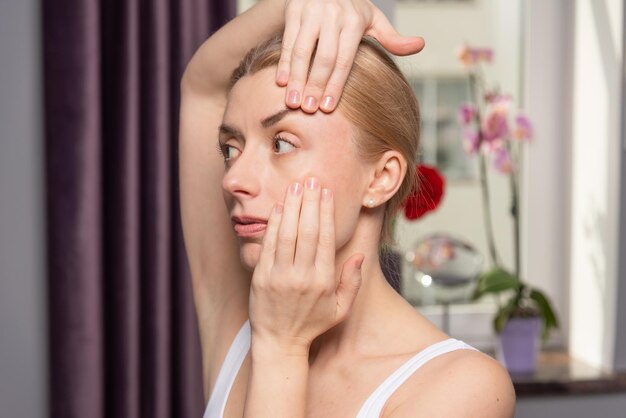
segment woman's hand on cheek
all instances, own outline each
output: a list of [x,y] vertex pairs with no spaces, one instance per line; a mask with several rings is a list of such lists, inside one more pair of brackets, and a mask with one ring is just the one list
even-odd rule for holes
[[345,262],[338,281],[335,268],[334,206],[332,192],[327,189],[321,190],[317,179],[308,179],[304,188],[299,182],[290,186],[283,205],[277,204],[269,218],[259,260],[253,274],[250,295],[250,320],[252,328],[253,341],[262,341],[283,350],[287,354],[307,354],[311,343],[315,338],[346,318],[351,308],[361,283],[362,254],[355,254]]
[[[388,52],[397,55],[408,55],[419,52],[424,46],[423,38],[402,36],[393,27],[383,13],[368,0],[286,0],[285,15],[285,26],[282,51],[276,78],[278,85],[286,86],[286,104],[292,108],[302,107],[306,112],[314,112],[319,108],[327,112],[334,110],[341,95],[361,39],[364,34],[374,36]],[[309,64],[317,41],[317,52],[309,75]]]

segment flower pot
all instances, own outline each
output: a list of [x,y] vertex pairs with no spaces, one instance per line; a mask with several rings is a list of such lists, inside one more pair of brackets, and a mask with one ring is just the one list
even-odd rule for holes
[[535,369],[536,359],[540,344],[539,339],[541,328],[541,317],[519,318],[509,318],[499,336],[496,348],[496,357],[500,363],[504,365],[510,373],[532,373]]

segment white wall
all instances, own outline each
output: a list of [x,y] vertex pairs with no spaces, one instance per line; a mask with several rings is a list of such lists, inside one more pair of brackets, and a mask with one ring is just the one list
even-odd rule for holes
[[523,94],[526,98],[527,108],[536,130],[536,138],[527,150],[525,157],[525,176],[522,189],[523,199],[522,211],[526,215],[523,219],[525,264],[526,279],[532,284],[545,290],[556,306],[560,321],[560,330],[555,333],[553,340],[566,347],[569,327],[568,268],[569,253],[568,244],[569,195],[570,177],[571,131],[568,127],[571,121],[571,63],[571,21],[573,14],[573,3],[568,0],[532,0],[527,2],[526,38],[525,47],[525,89]]
[[0,416],[15,418],[47,418],[47,342],[45,276],[44,192],[42,171],[44,166],[42,132],[43,128],[41,108],[42,104],[40,45],[40,6],[38,0],[2,0],[0,4],[0,100],[0,409]]
[[577,0],[575,8],[574,59],[572,136],[571,203],[572,211],[570,225],[571,232],[570,295],[570,350],[573,355],[589,364],[612,370],[614,358],[617,275],[618,211],[620,164],[621,72],[623,68],[623,3],[619,0]]

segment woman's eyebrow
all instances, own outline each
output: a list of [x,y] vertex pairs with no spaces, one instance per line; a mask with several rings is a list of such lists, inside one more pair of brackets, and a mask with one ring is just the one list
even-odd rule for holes
[[240,141],[244,141],[244,135],[237,129],[229,125],[222,123],[219,127],[219,136],[223,135],[237,138]]
[[272,115],[261,120],[261,124],[263,128],[268,128],[278,122],[282,119],[290,112],[294,111],[296,109],[293,109],[285,108],[281,110]]

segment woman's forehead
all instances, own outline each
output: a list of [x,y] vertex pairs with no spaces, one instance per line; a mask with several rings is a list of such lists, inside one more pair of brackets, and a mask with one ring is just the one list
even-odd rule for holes
[[228,96],[228,100],[223,120],[224,125],[237,125],[254,123],[255,127],[266,129],[282,120],[293,120],[318,129],[325,128],[344,131],[349,134],[352,130],[350,122],[337,110],[331,113],[325,113],[319,110],[312,114],[306,113],[299,108],[294,110],[287,107],[285,103],[286,88],[276,85],[274,76],[275,68],[271,67],[243,77],[235,83]]

